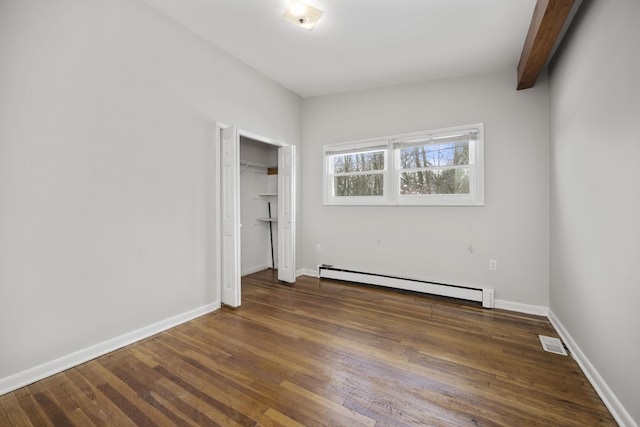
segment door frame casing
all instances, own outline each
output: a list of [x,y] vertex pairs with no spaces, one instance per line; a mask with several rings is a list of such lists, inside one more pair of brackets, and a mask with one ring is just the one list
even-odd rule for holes
[[[223,279],[222,262],[222,222],[221,218],[222,208],[222,179],[221,174],[222,170],[221,147],[222,141],[221,134],[221,130],[232,126],[221,122],[214,122],[214,137],[215,171],[215,208],[215,221],[214,225],[215,229],[215,247],[215,274],[212,275],[217,282],[216,290],[217,294],[217,300],[222,306],[222,283]],[[238,141],[241,136],[260,142],[275,146],[279,148],[292,145],[242,129],[237,126]],[[292,209],[296,211],[295,194]],[[293,254],[295,263],[295,239],[294,241]],[[295,173],[294,175],[294,192],[295,190]],[[293,268],[295,272],[295,264]]]

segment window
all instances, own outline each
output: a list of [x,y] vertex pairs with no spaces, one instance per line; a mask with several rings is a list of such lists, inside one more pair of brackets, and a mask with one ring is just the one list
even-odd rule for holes
[[388,141],[375,140],[358,143],[341,144],[329,146],[325,146],[325,199],[328,204],[387,204],[389,190],[389,150]]
[[445,129],[360,142],[326,145],[324,149],[325,167],[324,203],[332,205],[348,205],[355,204],[370,205],[377,204],[400,205],[484,205],[483,164],[483,124],[477,124],[464,127]]
[[354,153],[342,154],[337,154],[332,156],[333,182],[336,197],[371,196],[382,196],[384,187],[385,155],[385,150],[374,150],[372,151],[362,151]]

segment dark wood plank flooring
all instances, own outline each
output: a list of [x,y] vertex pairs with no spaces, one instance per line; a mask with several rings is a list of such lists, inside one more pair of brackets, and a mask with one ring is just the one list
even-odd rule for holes
[[238,309],[225,308],[0,397],[0,425],[37,426],[523,426],[615,426],[614,421],[572,358],[543,352],[537,334],[557,336],[546,318],[498,310],[486,310],[469,303],[304,277],[292,285],[277,282],[274,271],[268,270],[243,278],[242,307]]

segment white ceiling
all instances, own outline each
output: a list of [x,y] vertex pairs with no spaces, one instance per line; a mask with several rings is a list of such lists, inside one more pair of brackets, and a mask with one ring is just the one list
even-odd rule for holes
[[300,28],[281,18],[289,0],[143,0],[228,53],[303,97],[481,73],[510,69],[515,73],[535,5],[536,0],[306,0],[308,4],[324,11],[324,15],[313,32]]

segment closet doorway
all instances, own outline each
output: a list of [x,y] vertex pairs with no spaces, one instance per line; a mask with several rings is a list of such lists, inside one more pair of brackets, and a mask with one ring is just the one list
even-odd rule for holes
[[295,146],[284,144],[231,126],[220,129],[220,202],[221,232],[220,251],[221,303],[235,307],[241,305],[241,275],[273,267],[277,268],[279,281],[295,282]]

